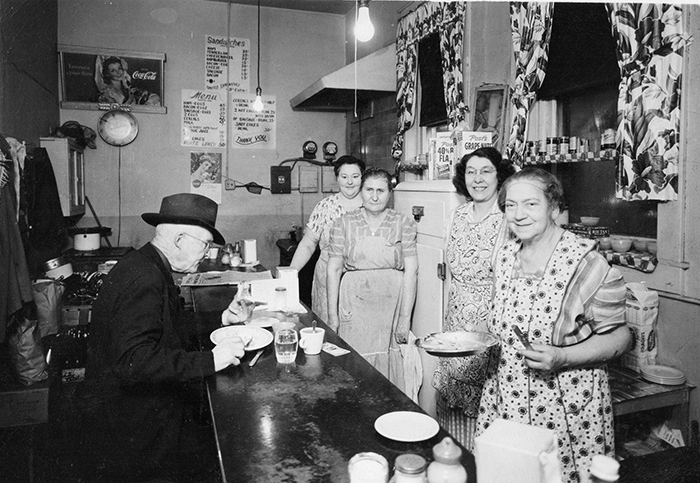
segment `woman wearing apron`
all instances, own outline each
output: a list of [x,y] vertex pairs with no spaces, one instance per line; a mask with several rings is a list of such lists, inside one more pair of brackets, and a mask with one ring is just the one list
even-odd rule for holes
[[[501,338],[500,348],[492,351],[477,422],[477,438],[498,418],[550,429],[557,434],[561,482],[579,482],[579,472],[587,473],[594,454],[614,455],[613,410],[606,363],[627,351],[631,337],[625,322],[625,285],[620,273],[597,252],[595,240],[580,238],[556,225],[555,220],[563,208],[564,195],[559,179],[539,168],[526,168],[505,180],[499,195],[499,205],[504,211],[508,227],[518,239],[507,241],[494,259],[494,304],[488,330]],[[516,327],[528,336],[532,349],[525,349],[512,327]]]
[[318,202],[309,218],[304,235],[295,252],[290,266],[300,271],[306,265],[318,246],[320,250],[320,255],[315,267],[312,289],[312,309],[324,322],[328,321],[326,282],[328,256],[329,236],[330,229],[334,221],[347,212],[361,207],[362,199],[359,195],[362,175],[365,170],[365,163],[361,160],[352,156],[346,155],[340,157],[334,164],[334,172],[340,189],[339,193],[327,197]]
[[412,310],[415,300],[418,264],[416,246],[417,230],[414,221],[387,207],[391,197],[392,185],[389,173],[381,169],[369,169],[363,174],[361,193],[363,204],[362,208],[346,214],[335,222],[331,231],[327,281],[329,318],[327,324],[369,362],[403,391],[404,385],[401,355],[398,345],[407,343]]

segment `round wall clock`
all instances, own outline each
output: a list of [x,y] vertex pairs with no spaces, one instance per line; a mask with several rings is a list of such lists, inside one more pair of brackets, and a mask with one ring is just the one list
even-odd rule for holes
[[112,110],[104,114],[100,119],[98,123],[98,132],[101,138],[110,145],[117,146],[124,146],[132,142],[136,137],[138,133],[138,124],[135,118],[128,111],[118,110]]

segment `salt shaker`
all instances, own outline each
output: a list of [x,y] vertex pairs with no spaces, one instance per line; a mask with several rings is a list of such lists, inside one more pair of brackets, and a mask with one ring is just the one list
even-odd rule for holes
[[389,483],[427,483],[426,469],[427,465],[427,461],[420,455],[410,453],[406,453],[398,456],[395,461],[395,473]]
[[462,451],[454,442],[450,437],[445,437],[441,442],[433,447],[433,456],[435,460],[429,465],[427,473],[427,479],[428,483],[467,483],[467,474],[465,469],[460,462]]
[[242,262],[240,244],[239,242],[236,242],[233,247],[233,250],[230,256],[230,261],[229,263],[231,267],[235,267],[239,266]]

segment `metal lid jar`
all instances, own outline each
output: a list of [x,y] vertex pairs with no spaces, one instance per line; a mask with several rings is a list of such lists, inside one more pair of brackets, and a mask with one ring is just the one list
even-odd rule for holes
[[422,456],[411,453],[407,453],[398,456],[395,461],[395,472],[391,481],[394,483],[426,483],[427,481],[426,471],[427,465],[427,461]]

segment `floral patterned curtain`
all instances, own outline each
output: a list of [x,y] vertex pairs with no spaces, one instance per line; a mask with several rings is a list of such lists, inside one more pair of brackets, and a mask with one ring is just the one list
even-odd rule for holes
[[444,95],[451,129],[464,119],[468,110],[465,105],[463,93],[462,53],[464,22],[464,14],[466,6],[464,2],[429,2],[422,5],[399,21],[397,29],[397,94],[396,99],[398,114],[398,130],[392,148],[392,155],[398,165],[402,157],[404,136],[405,132],[413,126],[414,120],[416,93],[418,46],[419,41],[431,33],[439,32],[441,49]]
[[513,46],[516,63],[516,75],[510,90],[510,98],[514,107],[513,120],[505,156],[518,165],[522,165],[525,147],[525,137],[530,108],[535,100],[535,94],[544,81],[546,72],[554,6],[554,2],[510,2],[511,29]]
[[611,20],[613,35],[617,42],[618,50],[617,55],[622,79],[619,87],[618,110],[617,149],[620,154],[617,168],[616,197],[627,200],[678,200],[680,104],[684,49],[692,41],[685,31],[681,5],[645,3],[607,3],[606,7]]

